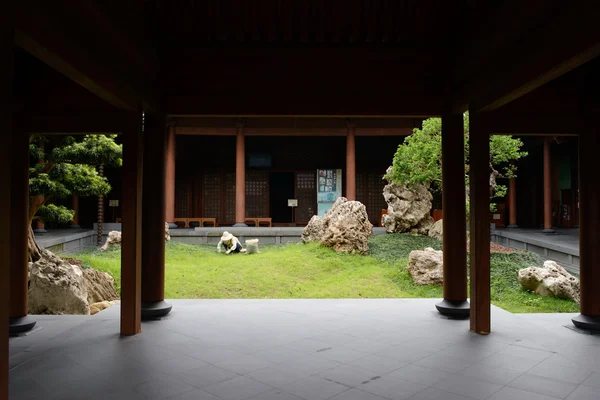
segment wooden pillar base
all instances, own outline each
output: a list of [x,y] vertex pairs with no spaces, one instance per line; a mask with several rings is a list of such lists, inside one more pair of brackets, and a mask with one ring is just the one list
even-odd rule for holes
[[466,319],[470,317],[470,305],[468,301],[458,301],[448,300],[444,299],[444,300],[436,304],[436,308],[441,314],[446,316],[450,318],[462,319]]
[[555,234],[556,232],[556,230],[551,228],[544,228],[542,232],[546,234]]
[[25,333],[33,329],[37,322],[29,316],[27,315],[23,317],[13,318],[9,318],[9,336],[17,336],[21,334]]
[[513,225],[508,225],[507,228],[518,228],[519,226],[515,224]]
[[164,301],[150,302],[142,302],[141,310],[141,314],[142,320],[147,320],[158,319],[167,315],[172,309],[172,305],[169,304]]
[[594,316],[588,316],[581,314],[576,317],[572,319],[573,324],[577,327],[581,329],[596,332],[600,332],[600,317]]

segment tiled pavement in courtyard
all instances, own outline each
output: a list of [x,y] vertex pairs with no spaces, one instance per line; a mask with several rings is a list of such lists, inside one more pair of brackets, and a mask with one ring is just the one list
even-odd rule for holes
[[570,323],[570,314],[516,315],[493,308],[493,333],[487,337],[468,333],[469,322],[443,319],[435,311],[433,299],[386,299],[379,300],[173,300],[173,313],[163,320],[144,323],[142,335],[126,338],[118,336],[119,321],[118,306],[92,316],[41,316],[37,318],[40,328],[31,335],[10,340],[10,399],[81,399],[300,400],[465,400],[470,399],[511,400],[600,400],[600,337],[578,333],[564,327]]

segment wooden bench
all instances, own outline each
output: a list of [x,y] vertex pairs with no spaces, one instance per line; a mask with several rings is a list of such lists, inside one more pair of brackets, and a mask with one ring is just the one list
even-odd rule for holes
[[178,225],[178,227],[188,228],[190,227],[190,223],[195,222],[196,222],[201,226],[199,227],[204,227],[206,223],[207,224],[211,225],[214,227],[218,227],[217,221],[216,218],[174,218],[174,223]]
[[272,227],[272,219],[270,218],[245,218],[245,223],[251,222],[254,223],[255,227],[260,227],[262,223],[263,225],[264,226]]

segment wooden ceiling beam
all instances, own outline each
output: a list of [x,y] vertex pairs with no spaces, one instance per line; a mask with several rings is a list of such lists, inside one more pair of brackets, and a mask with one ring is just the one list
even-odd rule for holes
[[[597,28],[597,22],[600,18],[600,10],[594,2],[560,3],[563,5],[554,9],[552,14],[528,28],[522,25],[523,34],[514,36],[511,41],[502,44],[485,58],[486,51],[478,52],[476,48],[471,50],[470,59],[457,58],[456,71],[461,70],[459,74],[454,75],[454,92],[453,107],[455,111],[463,111],[469,108],[487,112],[495,110],[517,99],[600,55],[600,32]],[[463,82],[459,76],[470,76],[469,82]],[[473,66],[466,70],[460,66]]]
[[[141,101],[149,109],[155,109],[157,105],[157,98],[153,93],[152,86],[145,78],[152,79],[151,68],[140,66],[140,63],[157,63],[157,58],[141,60],[144,54],[140,49],[141,45],[137,42],[130,42],[123,32],[114,27],[115,31],[109,35],[105,32],[112,30],[111,19],[86,1],[60,4],[38,0],[20,3],[17,8],[15,26],[16,30],[15,43],[20,47],[114,106],[124,109],[136,111]],[[132,54],[126,57],[127,49],[132,49]]]

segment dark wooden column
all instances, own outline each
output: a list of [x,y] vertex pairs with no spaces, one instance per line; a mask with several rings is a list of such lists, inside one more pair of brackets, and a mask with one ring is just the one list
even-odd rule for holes
[[489,178],[489,134],[479,127],[477,113],[472,111],[470,113],[469,144],[470,166],[469,170],[470,176],[470,304],[471,308],[470,317],[470,330],[479,334],[489,334],[490,330],[490,229],[489,206],[490,201]]
[[241,227],[247,226],[245,222],[245,202],[246,198],[245,183],[245,136],[242,124],[237,124],[236,139],[236,189],[235,212],[235,222],[234,226]]
[[122,239],[121,262],[121,335],[134,335],[141,332],[141,288],[142,266],[142,204],[143,162],[144,154],[143,147],[142,116],[141,111],[133,116],[123,135],[122,200]]
[[166,161],[166,186],[165,193],[166,197],[165,201],[166,207],[166,220],[169,224],[170,228],[177,228],[174,223],[175,213],[175,190],[176,168],[176,144],[175,125],[169,125],[168,130]]
[[142,318],[158,318],[169,313],[172,306],[164,302],[165,252],[165,225],[166,221],[165,208],[165,193],[167,134],[166,118],[164,114],[146,113],[145,118],[144,141],[145,161],[144,166],[142,220],[143,227],[142,244]]
[[356,200],[356,159],[355,136],[355,125],[351,123],[347,127],[347,137],[346,160],[346,198],[349,200]]
[[466,236],[466,206],[464,150],[464,135],[463,114],[457,115],[446,115],[442,117],[442,166],[443,238],[444,268],[443,272],[444,300],[435,306],[439,312],[449,316],[467,318],[470,313],[469,304],[467,300],[467,265]]
[[0,320],[2,324],[0,328],[0,400],[8,400],[8,336],[9,308],[11,228],[10,208],[11,198],[11,151],[13,100],[12,96],[13,80],[14,36],[14,4],[10,2],[1,6],[0,19],[0,76],[0,134],[0,189],[3,193],[0,197]]
[[74,212],[73,222],[71,226],[69,227],[74,228],[80,228],[79,221],[79,196],[77,195],[73,195],[72,198],[72,208]]
[[14,126],[11,150],[12,159],[11,174],[11,205],[10,209],[11,215],[11,259],[10,266],[11,270],[10,281],[10,334],[14,335],[31,330],[36,324],[35,320],[28,316],[28,245],[29,223],[29,137],[21,128],[17,121]]
[[600,147],[600,130],[594,117],[593,122],[596,123],[595,129],[589,129],[583,134],[579,136],[579,191],[580,267],[581,300],[580,305],[581,314],[572,320],[575,325],[583,329],[600,330],[600,232],[598,228],[600,224],[600,179],[597,173],[598,169],[598,159],[597,152]]
[[517,208],[516,191],[516,178],[512,177],[509,181],[509,187],[508,191],[509,201],[509,224],[508,228],[518,228],[517,221],[517,211],[516,206]]
[[544,197],[544,233],[555,233],[552,222],[552,172],[551,149],[551,145],[550,138],[546,138],[544,141],[543,154],[543,163]]

